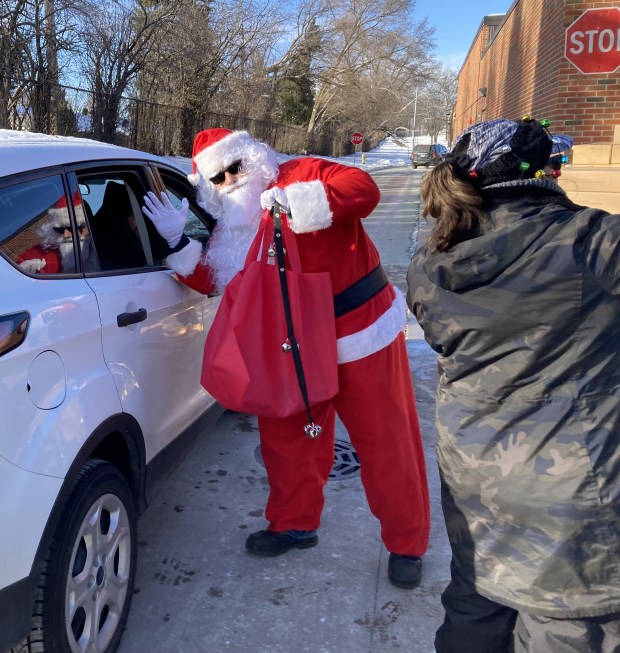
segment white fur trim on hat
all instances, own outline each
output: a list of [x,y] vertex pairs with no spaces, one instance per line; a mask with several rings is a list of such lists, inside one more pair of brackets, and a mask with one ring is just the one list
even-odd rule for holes
[[48,213],[55,222],[61,222],[64,224],[69,224],[69,214],[67,206],[60,208],[56,207],[52,207],[48,209]]
[[346,363],[361,359],[379,351],[390,344],[404,327],[406,320],[406,303],[402,292],[394,287],[396,295],[390,308],[378,318],[375,322],[359,332],[342,337],[337,340],[337,353],[338,363]]
[[[243,159],[243,155],[246,147],[254,141],[246,131],[235,131],[194,155],[193,159],[197,169],[201,176],[208,179],[214,176],[224,170],[234,162]],[[195,183],[189,178],[195,175],[187,176],[191,183]]]
[[189,243],[179,251],[169,255],[167,258],[167,263],[174,271],[182,276],[188,276],[193,273],[200,260],[202,253],[202,243],[190,238]]
[[199,173],[195,173],[193,174],[189,174],[188,173],[187,178],[190,184],[194,186],[198,186],[200,182],[200,175]]
[[306,233],[330,227],[333,221],[333,216],[323,184],[320,180],[305,182],[296,182],[284,187],[289,203],[291,218],[291,227],[294,233]]

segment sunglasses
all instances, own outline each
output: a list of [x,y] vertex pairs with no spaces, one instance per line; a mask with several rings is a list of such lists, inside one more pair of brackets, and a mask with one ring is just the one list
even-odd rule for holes
[[215,175],[208,180],[215,185],[220,185],[225,181],[225,177],[226,173],[233,175],[239,174],[242,164],[241,159],[234,162],[224,170]]
[[[65,231],[71,231],[71,225],[58,225],[53,227],[53,230],[58,234],[64,234]],[[78,232],[83,233],[87,228],[86,224],[83,223],[78,225]]]

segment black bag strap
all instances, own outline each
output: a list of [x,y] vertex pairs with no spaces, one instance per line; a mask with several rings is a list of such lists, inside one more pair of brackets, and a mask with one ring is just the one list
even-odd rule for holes
[[282,345],[283,350],[292,352],[297,379],[306,410],[308,422],[304,427],[305,434],[312,439],[317,438],[323,430],[321,426],[313,422],[309,401],[307,386],[301,358],[293,327],[286,271],[282,231],[282,206],[276,202],[272,210],[272,214],[274,222],[274,235],[277,263],[287,330],[287,342]]

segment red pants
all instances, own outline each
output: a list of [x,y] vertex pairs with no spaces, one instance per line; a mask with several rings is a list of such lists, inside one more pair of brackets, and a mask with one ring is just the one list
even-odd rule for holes
[[302,432],[307,420],[305,412],[283,419],[259,418],[261,452],[266,467],[270,488],[265,514],[271,531],[318,529],[324,501],[323,491],[334,462],[334,436],[336,411],[342,421],[360,460],[362,481],[371,512],[380,520],[382,540],[389,551],[397,554],[422,556],[427,549],[430,523],[430,513],[425,462],[404,336],[402,332],[390,345],[376,353],[360,360],[339,365],[339,394],[331,401],[312,408],[313,420],[324,428],[322,434],[313,441]]

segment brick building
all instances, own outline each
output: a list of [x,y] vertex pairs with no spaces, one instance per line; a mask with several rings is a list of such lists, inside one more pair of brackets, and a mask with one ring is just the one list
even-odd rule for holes
[[[484,17],[459,74],[457,102],[454,107],[452,133],[457,135],[470,124],[499,117],[518,118],[526,112],[537,118],[550,118],[552,131],[571,134],[576,144],[573,154],[573,164],[620,165],[620,68],[610,73],[584,74],[565,57],[567,28],[588,9],[618,8],[618,0],[515,0],[505,14],[497,14]],[[615,30],[608,29],[602,37],[602,48],[620,63],[620,22]],[[599,37],[586,32],[585,40]]]

